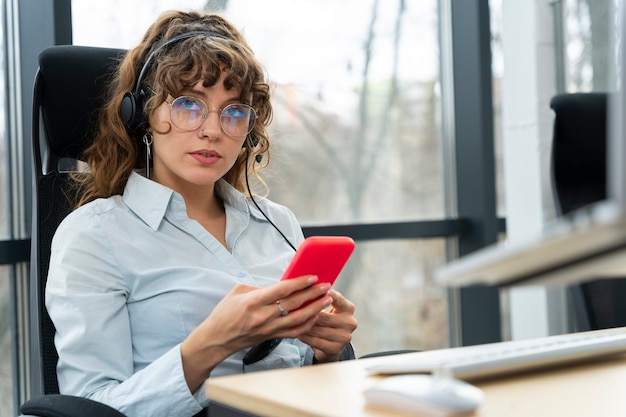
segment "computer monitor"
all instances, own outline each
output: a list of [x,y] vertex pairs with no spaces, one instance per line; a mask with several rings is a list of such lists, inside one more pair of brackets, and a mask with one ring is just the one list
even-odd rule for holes
[[558,217],[544,229],[540,236],[521,242],[506,242],[474,252],[448,264],[437,271],[436,278],[439,283],[450,286],[465,286],[475,284],[486,284],[502,286],[529,284],[572,284],[599,277],[626,277],[626,129],[623,122],[626,117],[626,94],[622,87],[626,85],[626,30],[621,29],[626,21],[624,4],[619,3],[619,21],[614,50],[616,54],[615,76],[616,92],[608,95],[607,158],[607,198]]

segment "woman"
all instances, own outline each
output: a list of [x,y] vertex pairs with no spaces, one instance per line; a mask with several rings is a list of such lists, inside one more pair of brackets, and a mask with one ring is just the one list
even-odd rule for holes
[[[84,156],[90,169],[77,177],[77,207],[62,223],[54,236],[45,303],[57,330],[55,342],[59,355],[57,371],[61,393],[88,397],[115,407],[128,416],[192,416],[209,405],[202,385],[207,377],[339,360],[357,325],[352,303],[313,276],[277,281],[304,237],[293,212],[264,198],[252,198],[247,187],[248,175],[267,165],[271,153],[267,128],[272,116],[268,87],[261,68],[240,32],[220,15],[175,11],[162,14],[146,33],[140,44],[125,55],[110,86],[107,104],[101,113],[95,140]],[[285,338],[266,358],[246,366],[242,361],[250,347],[273,338]],[[300,304],[315,300],[299,310]]]

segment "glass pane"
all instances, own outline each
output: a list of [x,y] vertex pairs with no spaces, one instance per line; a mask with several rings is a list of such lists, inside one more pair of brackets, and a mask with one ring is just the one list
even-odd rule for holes
[[353,342],[358,356],[370,353],[398,349],[413,349],[426,350],[449,346],[447,291],[434,281],[434,270],[445,263],[445,242],[441,238],[428,240],[376,241],[358,244],[353,256],[335,284],[335,288],[347,296],[357,306],[355,315],[359,323],[359,327],[355,333]]
[[[10,237],[9,220],[9,212],[11,199],[8,194],[9,192],[9,170],[8,163],[9,159],[8,148],[7,121],[7,115],[6,111],[7,105],[6,71],[4,30],[0,30],[0,240],[6,240]],[[4,1],[0,0],[0,10],[4,10]],[[5,14],[0,14],[1,17]]]
[[12,343],[10,318],[13,316],[10,313],[10,304],[9,271],[9,267],[4,265],[0,265],[0,410],[0,414],[9,416],[13,415],[13,383],[11,347]]
[[496,181],[497,217],[506,217],[506,202],[504,186],[504,174],[502,148],[502,138],[503,134],[502,117],[502,89],[504,72],[504,68],[502,44],[502,0],[489,0],[490,10],[491,35],[492,69],[492,85],[494,125],[494,142],[496,161]]
[[566,50],[566,88],[569,92],[609,91],[614,89],[614,83],[610,72],[614,62],[612,48],[613,37],[616,32],[618,19],[614,17],[620,15],[614,11],[618,10],[619,0],[565,0],[564,5],[564,42]]
[[[286,30],[284,20],[268,25],[265,18],[246,18],[244,10],[256,17],[266,12],[262,2],[248,1],[233,2],[232,16],[245,23],[246,33],[275,84],[273,129],[275,145],[272,162],[272,175],[268,181],[273,198],[290,206],[304,224],[395,221],[409,219],[442,218],[444,214],[439,120],[440,106],[438,78],[437,1],[408,1],[402,10],[397,2],[348,1],[328,3],[289,0],[290,27]],[[330,15],[324,5],[334,10]]]

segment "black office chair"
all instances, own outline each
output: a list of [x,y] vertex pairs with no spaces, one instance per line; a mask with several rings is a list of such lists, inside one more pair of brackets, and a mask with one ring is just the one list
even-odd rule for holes
[[39,57],[39,69],[35,80],[33,114],[32,142],[34,166],[33,209],[30,291],[31,363],[32,370],[31,398],[21,406],[20,411],[25,415],[48,417],[124,417],[122,413],[101,403],[82,398],[59,394],[56,370],[58,357],[54,342],[55,330],[44,304],[44,294],[49,264],[51,240],[59,224],[71,209],[67,197],[69,172],[77,167],[76,161],[92,139],[87,132],[93,132],[98,110],[102,103],[102,93],[112,70],[125,50],[71,46],[56,46],[44,50]]
[[[607,198],[606,158],[607,154],[607,115],[608,93],[574,93],[557,95],[551,101],[550,105],[555,114],[552,151],[552,177],[557,213],[562,216],[580,208]],[[576,318],[576,330],[584,331],[626,326],[626,278],[591,277],[586,283],[570,286],[568,290]]]

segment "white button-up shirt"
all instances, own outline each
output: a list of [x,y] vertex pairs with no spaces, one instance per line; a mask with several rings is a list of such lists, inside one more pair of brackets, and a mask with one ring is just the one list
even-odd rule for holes
[[[194,393],[189,392],[183,374],[179,345],[211,312],[215,306],[236,283],[265,287],[277,281],[295,253],[257,208],[249,204],[245,197],[224,181],[216,183],[216,190],[224,200],[226,211],[226,248],[197,222],[188,217],[182,196],[168,188],[134,173],[129,178],[123,195],[93,201],[72,212],[60,225],[54,237],[46,293],[46,306],[57,330],[55,342],[59,355],[57,374],[61,393],[89,397],[112,406],[128,416],[192,416],[208,404],[203,385]],[[284,340],[266,359],[244,368],[246,372],[310,364],[313,356],[311,348],[295,339]],[[295,216],[289,209],[260,197],[257,201],[263,211],[297,248],[304,236]],[[241,373],[244,350],[234,354],[213,370],[212,376]]]

